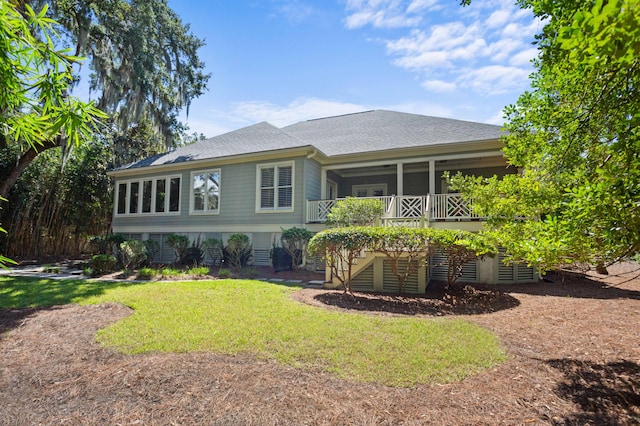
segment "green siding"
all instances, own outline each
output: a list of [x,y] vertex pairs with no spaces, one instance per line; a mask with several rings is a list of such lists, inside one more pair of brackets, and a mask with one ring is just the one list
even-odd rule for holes
[[[295,158],[294,191],[294,212],[256,213],[256,165],[261,164],[288,161],[288,159],[204,167],[192,167],[181,172],[156,174],[148,174],[134,179],[141,179],[180,174],[181,178],[181,193],[180,214],[169,215],[143,214],[128,216],[114,215],[113,226],[116,231],[120,226],[137,227],[143,228],[149,226],[167,228],[167,232],[172,232],[171,228],[178,228],[188,225],[191,229],[202,226],[202,232],[216,232],[216,225],[273,224],[297,224],[301,226],[304,222],[304,209],[306,204],[305,177],[305,157]],[[218,167],[221,171],[220,194],[220,209],[218,215],[189,215],[190,180],[192,171],[213,169]],[[238,227],[238,232],[242,232],[242,227]]]

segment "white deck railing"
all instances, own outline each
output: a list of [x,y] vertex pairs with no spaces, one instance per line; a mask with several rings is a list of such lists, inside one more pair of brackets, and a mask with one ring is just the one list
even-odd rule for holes
[[[466,202],[460,194],[433,194],[421,196],[398,196],[368,197],[383,201],[384,208],[383,221],[390,225],[403,223],[416,222],[454,220],[471,220],[480,218],[472,212],[471,204]],[[322,223],[326,221],[328,214],[338,200],[307,200],[307,223]]]

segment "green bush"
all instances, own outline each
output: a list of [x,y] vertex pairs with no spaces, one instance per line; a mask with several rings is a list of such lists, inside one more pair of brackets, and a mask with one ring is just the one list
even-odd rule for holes
[[147,250],[147,262],[149,263],[153,262],[153,260],[156,256],[160,250],[160,245],[158,241],[154,240],[146,240],[143,242]]
[[309,241],[313,235],[313,232],[303,228],[294,227],[289,229],[283,230],[281,237],[282,247],[288,252],[291,257],[293,270],[298,270],[302,264],[306,253]]
[[187,273],[193,275],[199,276],[203,276],[207,275],[211,272],[210,271],[209,267],[203,266],[201,267],[196,267],[189,269]]
[[127,240],[120,244],[120,249],[122,264],[126,270],[137,269],[148,259],[148,252],[146,246],[142,241],[134,240]]
[[327,225],[331,227],[366,226],[372,226],[379,222],[384,212],[384,205],[382,201],[378,199],[366,198],[348,197],[345,199],[337,201],[335,205],[331,210],[327,216]]
[[218,277],[221,278],[228,278],[231,276],[231,272],[229,269],[225,268],[220,268],[218,272]]
[[93,272],[92,276],[100,276],[114,271],[117,262],[116,257],[112,255],[103,254],[93,255],[91,262],[91,268]]
[[143,267],[138,271],[137,276],[138,279],[151,279],[155,277],[161,273],[156,269],[148,267]]
[[189,240],[188,236],[184,235],[176,234],[169,234],[166,239],[166,244],[174,250],[175,256],[174,263],[180,264],[185,255],[186,251],[189,247]]
[[215,238],[210,238],[202,241],[202,247],[204,251],[210,258],[212,262],[212,266],[219,265],[222,259],[222,249],[223,245],[222,241]]
[[252,245],[248,236],[241,233],[232,234],[228,239],[227,245],[224,249],[225,255],[225,259],[233,270],[237,272],[243,267],[250,264],[252,259]]

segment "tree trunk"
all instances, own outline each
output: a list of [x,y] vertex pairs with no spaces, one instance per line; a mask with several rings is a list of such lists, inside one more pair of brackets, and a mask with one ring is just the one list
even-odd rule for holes
[[38,146],[38,149],[30,148],[25,152],[9,171],[4,179],[0,183],[0,196],[6,199],[11,189],[15,184],[20,176],[28,166],[36,157],[40,153],[48,149],[60,146],[57,140],[55,140],[44,142],[43,145]]

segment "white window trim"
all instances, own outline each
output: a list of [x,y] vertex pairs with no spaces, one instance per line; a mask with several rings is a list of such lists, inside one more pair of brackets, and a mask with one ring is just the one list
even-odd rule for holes
[[[189,184],[190,188],[189,193],[189,215],[220,215],[221,192],[222,188],[221,182],[222,178],[221,173],[221,169],[217,168],[217,169],[200,170],[191,172],[190,177]],[[194,210],[194,196],[193,179],[195,175],[202,174],[206,174],[215,173],[218,172],[218,205],[217,209],[213,210],[207,210],[206,194],[205,192],[205,210]]]
[[[290,213],[294,212],[295,200],[295,161],[284,161],[286,162],[268,163],[260,164],[256,165],[256,189],[255,212],[258,213]],[[291,207],[282,208],[275,206],[272,208],[261,208],[261,169],[272,168],[291,166],[291,185],[292,189],[291,200]],[[278,199],[278,190],[277,173],[274,173],[274,183],[275,187],[274,200],[274,204],[276,204]]]
[[[352,191],[351,195],[355,197],[358,189],[364,189],[366,188],[368,190],[372,188],[383,188],[383,192],[384,192],[383,196],[387,196],[388,192],[387,191],[387,184],[385,183],[382,183],[378,184],[366,184],[352,185]],[[377,197],[375,196],[367,196],[370,197]]]
[[[114,217],[169,216],[180,215],[183,195],[183,176],[179,174],[172,175],[156,176],[135,179],[121,180],[116,181],[114,191],[114,208],[113,213]],[[155,206],[157,190],[157,180],[165,180],[165,190],[167,193],[170,189],[170,181],[175,178],[180,178],[180,185],[177,211],[169,211],[170,196],[165,197],[165,212],[155,212]],[[142,213],[142,208],[143,200],[142,196],[144,181],[152,180],[151,212]],[[131,183],[139,182],[139,189],[137,213],[129,213],[129,200],[131,196]],[[125,213],[118,213],[119,195],[119,187],[122,183],[126,185],[125,206]]]

